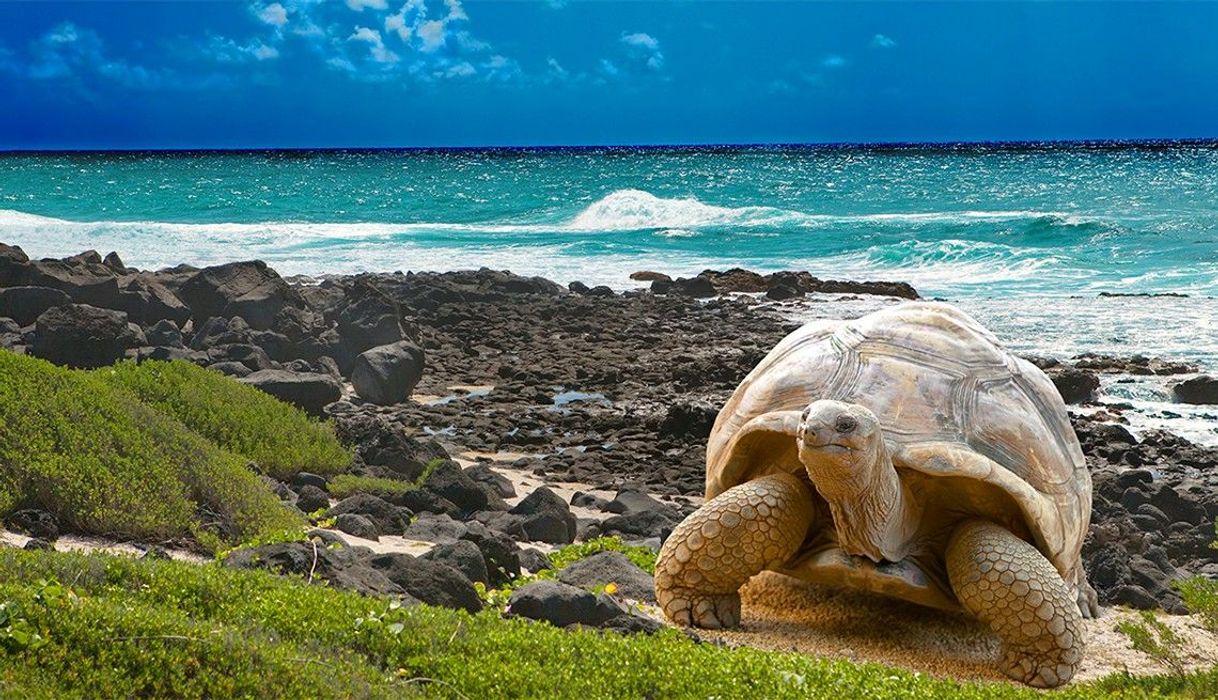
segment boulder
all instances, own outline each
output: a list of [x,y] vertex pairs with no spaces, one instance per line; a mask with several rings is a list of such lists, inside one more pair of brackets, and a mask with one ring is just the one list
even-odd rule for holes
[[675,526],[676,522],[662,513],[654,510],[643,510],[630,512],[608,518],[601,523],[601,533],[605,535],[619,535],[629,539],[645,539],[653,537],[663,538],[666,532],[670,531]]
[[434,468],[422,482],[420,487],[454,504],[465,514],[486,510],[508,510],[508,505],[488,487],[470,478],[455,462],[445,461]]
[[497,495],[502,498],[513,498],[517,495],[511,480],[484,464],[474,464],[464,469],[465,474],[473,480],[489,487]]
[[1173,386],[1173,394],[1179,402],[1191,404],[1218,404],[1218,378],[1207,375],[1200,375]]
[[277,314],[285,307],[304,307],[301,295],[261,260],[232,263],[201,269],[180,286],[178,295],[190,308],[196,323],[214,317],[242,317],[254,329],[267,330],[273,326]]
[[371,348],[395,343],[406,338],[417,337],[417,330],[403,323],[400,305],[375,285],[364,279],[357,279],[346,289],[341,303],[337,305],[336,323],[339,336],[353,357]]
[[426,542],[441,543],[452,543],[457,541],[467,534],[468,530],[467,526],[446,514],[440,514],[426,512],[418,514],[415,518],[405,529],[404,536],[409,539]]
[[486,562],[482,552],[477,545],[468,540],[460,540],[450,543],[437,545],[420,558],[446,565],[460,572],[472,582],[488,584],[489,578]]
[[640,568],[619,552],[606,551],[598,553],[573,563],[561,570],[558,575],[558,581],[590,590],[612,583],[617,587],[617,595],[634,600],[655,603],[655,585],[653,576]]
[[714,289],[720,293],[736,292],[741,293],[755,293],[766,292],[769,287],[769,282],[761,275],[755,272],[739,268],[733,268],[723,272],[712,270],[706,270],[698,275],[711,281]]
[[703,442],[708,438],[718,415],[718,409],[706,401],[697,400],[693,401],[680,401],[670,404],[658,431],[661,436]]
[[364,400],[381,405],[392,405],[406,401],[422,376],[424,365],[424,352],[410,341],[400,341],[392,344],[379,346],[361,353],[355,360],[351,373],[351,381],[357,395]]
[[679,522],[682,518],[680,511],[673,505],[659,501],[643,491],[632,488],[624,488],[619,490],[615,498],[604,506],[604,510],[618,514],[642,512],[654,512],[674,523]]
[[191,310],[168,288],[156,281],[134,278],[125,283],[119,291],[116,308],[125,311],[133,321],[145,326],[150,326],[162,320],[169,320],[180,326],[185,324],[191,317]]
[[692,278],[681,278],[668,282],[660,280],[653,280],[651,290],[654,294],[684,296],[695,298],[707,298],[716,296],[718,293],[711,281],[704,277],[696,277]]
[[532,573],[536,573],[543,570],[553,568],[549,559],[543,552],[536,549],[530,548],[522,548],[519,555],[520,564],[522,569]]
[[354,513],[342,513],[336,517],[334,527],[340,531],[353,536],[374,541],[379,540],[379,528],[368,517]]
[[159,346],[179,348],[184,348],[183,338],[179,326],[174,321],[167,319],[161,319],[144,332],[149,346]]
[[[369,565],[367,548],[312,542],[281,543],[237,550],[224,559],[223,565],[230,568],[247,569],[264,569],[279,574],[293,574],[309,579],[326,580],[336,587],[369,595],[405,595],[405,591],[379,570]],[[403,603],[418,603],[413,597],[406,595]]]
[[574,542],[577,528],[576,519],[566,502],[551,490],[542,486],[527,496],[511,509],[510,514],[523,516],[522,526],[529,540],[546,542],[553,544],[569,544]]
[[510,538],[505,535],[494,532],[479,522],[469,522],[465,524],[467,531],[460,539],[474,543],[483,555],[487,571],[489,584],[492,587],[502,586],[521,574],[521,548]]
[[57,519],[48,511],[37,509],[22,509],[9,514],[5,519],[7,526],[18,532],[26,534],[32,537],[53,541],[59,537],[59,529]]
[[1071,367],[1067,367],[1051,372],[1050,377],[1066,404],[1078,404],[1094,401],[1100,385],[1099,379],[1093,372]]
[[365,516],[374,523],[379,533],[383,535],[401,535],[406,528],[408,515],[403,517],[401,509],[376,496],[369,494],[355,494],[336,503],[328,512],[329,517],[336,517],[347,513],[351,513]]
[[30,285],[55,288],[68,294],[75,303],[112,309],[116,308],[119,295],[118,279],[114,272],[102,264],[99,256],[96,260],[86,255],[62,260],[42,260],[31,263],[29,281]]
[[239,380],[265,392],[284,402],[292,404],[315,416],[324,416],[324,407],[341,398],[341,385],[330,375],[311,373],[296,373],[288,371],[264,369],[254,372]]
[[123,358],[126,350],[134,345],[125,313],[81,304],[69,304],[48,309],[36,320],[34,340],[29,349],[30,354],[58,364],[78,368],[91,369],[109,365]]
[[307,514],[329,507],[329,497],[326,492],[314,485],[308,484],[299,488],[297,492],[298,496],[296,506],[303,512]]
[[24,285],[28,284],[30,273],[30,262],[28,257],[20,247],[0,243],[0,287],[7,287]]
[[670,282],[673,280],[670,276],[663,273],[652,271],[637,271],[628,276],[633,280],[637,281],[650,282],[658,281],[665,282]]
[[482,603],[471,581],[456,569],[441,563],[400,553],[390,553],[375,556],[370,559],[371,566],[385,574],[387,578],[415,598],[427,604],[465,610],[473,614],[482,609]]
[[386,469],[396,478],[413,481],[421,477],[428,465],[435,460],[446,460],[450,457],[443,447],[432,438],[410,436],[401,428],[378,416],[362,413],[353,415],[340,415],[335,418],[338,436],[344,443],[355,445],[358,453],[365,464]]
[[69,304],[73,301],[65,292],[48,287],[28,286],[18,286],[0,290],[0,317],[9,317],[22,326],[27,326],[33,323],[46,311],[51,308]]
[[625,608],[608,596],[592,594],[580,588],[556,581],[543,580],[528,584],[516,590],[510,598],[507,613],[531,619],[545,621],[559,627],[578,624],[596,627],[628,612]]

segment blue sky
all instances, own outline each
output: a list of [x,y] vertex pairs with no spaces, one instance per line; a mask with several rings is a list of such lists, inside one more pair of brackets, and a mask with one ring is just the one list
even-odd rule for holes
[[1197,137],[1218,137],[1218,4],[903,3],[631,2],[420,0],[261,0],[250,3],[0,3],[0,148],[66,148],[530,145],[680,143],[839,142]]

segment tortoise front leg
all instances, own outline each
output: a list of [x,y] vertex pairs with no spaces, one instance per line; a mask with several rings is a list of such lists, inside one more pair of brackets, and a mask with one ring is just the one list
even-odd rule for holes
[[658,556],[655,579],[657,602],[667,616],[679,624],[714,629],[734,627],[740,622],[739,588],[757,573],[783,564],[795,555],[805,538],[814,517],[813,493],[799,478],[788,473],[763,477],[729,489],[705,504],[682,522],[667,539]]
[[972,520],[959,525],[950,538],[946,555],[949,579],[959,601],[966,610],[988,625],[1002,640],[1004,648],[1003,671],[1012,678],[1037,687],[1054,687],[1065,683],[1073,677],[1081,662],[1084,644],[1084,629],[1076,593],[1038,550],[1006,529],[987,521]]

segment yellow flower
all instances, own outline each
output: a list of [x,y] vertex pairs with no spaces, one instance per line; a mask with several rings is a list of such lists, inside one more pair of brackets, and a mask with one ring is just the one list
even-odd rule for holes
[[617,592],[618,588],[616,584],[611,582],[606,585],[604,589],[604,593],[611,595],[615,594]]

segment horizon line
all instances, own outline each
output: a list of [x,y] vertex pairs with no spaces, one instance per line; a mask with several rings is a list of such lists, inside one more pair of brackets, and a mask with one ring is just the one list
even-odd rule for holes
[[926,141],[724,142],[690,143],[490,145],[332,146],[262,146],[140,147],[103,148],[93,147],[71,148],[0,148],[1,155],[77,154],[206,153],[332,152],[379,152],[522,151],[656,150],[760,150],[771,149],[948,150],[952,149],[993,148],[1013,150],[1047,148],[1064,146],[1089,148],[1097,150],[1146,147],[1159,148],[1218,145],[1218,137],[1151,138],[1045,139]]

